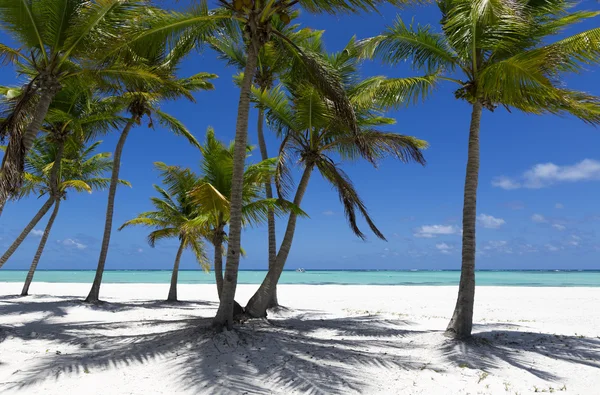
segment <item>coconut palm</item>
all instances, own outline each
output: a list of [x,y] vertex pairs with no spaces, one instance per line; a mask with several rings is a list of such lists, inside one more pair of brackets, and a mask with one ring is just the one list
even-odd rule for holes
[[[148,29],[139,36],[138,40],[148,41],[155,35],[182,37],[193,35],[195,29],[216,20],[226,21],[234,19],[240,23],[245,37],[244,51],[246,60],[243,76],[240,86],[240,95],[236,119],[235,150],[231,200],[231,215],[224,287],[218,310],[212,324],[219,329],[232,327],[234,302],[239,264],[241,239],[243,198],[242,194],[251,88],[256,74],[258,55],[264,45],[274,39],[282,42],[281,48],[289,59],[301,61],[305,67],[305,75],[318,87],[320,91],[334,103],[334,107],[340,118],[357,134],[359,130],[356,121],[356,116],[337,75],[309,51],[304,51],[274,26],[273,19],[278,17],[283,21],[290,21],[290,15],[300,8],[312,13],[332,13],[343,12],[348,13],[366,10],[375,10],[377,5],[385,2],[380,0],[302,0],[294,1],[272,0],[218,0],[223,9],[209,12],[206,7],[195,7],[188,12],[171,13],[166,17],[156,18]],[[392,0],[386,2],[397,3],[406,3],[401,0]]]
[[147,80],[140,78],[133,81],[114,81],[118,85],[114,89],[121,93],[114,99],[123,103],[127,110],[129,116],[118,140],[114,155],[114,163],[109,191],[103,239],[95,277],[92,287],[85,301],[94,303],[99,301],[99,293],[111,238],[115,199],[122,154],[127,137],[134,126],[140,125],[144,117],[149,118],[149,127],[154,127],[154,118],[164,127],[173,133],[184,137],[194,146],[200,145],[195,138],[180,121],[160,109],[160,103],[165,100],[174,100],[182,97],[195,102],[192,93],[202,90],[210,90],[214,88],[210,80],[216,78],[215,74],[199,73],[187,78],[177,78],[175,74],[181,61],[191,48],[186,40],[182,40],[168,51],[165,43],[154,43],[154,47],[136,48],[136,54],[128,54],[137,63],[142,55],[146,60],[145,67],[149,68],[152,72]]
[[77,0],[39,0],[35,1],[13,0],[0,0],[0,25],[17,44],[15,49],[0,43],[0,58],[16,64],[19,72],[27,77],[27,82],[20,91],[19,95],[12,98],[8,113],[0,125],[0,136],[10,138],[0,173],[0,207],[12,195],[17,193],[21,183],[25,157],[41,127],[53,99],[63,86],[72,80],[92,76],[102,71],[121,76],[136,74],[121,68],[113,68],[109,63],[93,61],[99,54],[127,39],[128,26],[137,19],[145,0],[105,0],[99,1]]
[[484,110],[492,111],[501,106],[535,114],[570,114],[588,123],[600,124],[600,98],[581,92],[567,89],[563,76],[569,72],[579,72],[585,64],[599,63],[600,55],[600,28],[596,28],[557,40],[552,37],[579,21],[599,16],[599,12],[571,11],[572,3],[566,0],[518,1],[444,0],[438,2],[442,15],[442,32],[435,32],[430,26],[406,25],[400,18],[381,35],[360,43],[366,54],[378,56],[393,64],[409,59],[415,67],[430,71],[437,70],[443,72],[442,78],[458,85],[454,96],[469,103],[472,107],[464,195],[461,275],[457,302],[446,333],[460,340],[471,337],[475,286],[476,206],[479,166],[479,137],[481,117]]
[[[190,193],[193,203],[201,208],[206,217],[199,218],[199,222],[205,221],[209,228],[206,238],[214,245],[214,269],[218,293],[220,297],[223,289],[223,270],[222,265],[223,245],[226,240],[225,228],[229,223],[231,215],[230,195],[231,197],[234,148],[234,144],[227,147],[221,142],[215,138],[214,132],[210,127],[207,133],[205,143],[201,146],[202,158],[200,166],[202,175],[198,183]],[[271,212],[278,216],[291,211],[299,215],[305,215],[298,207],[285,200],[265,197],[264,183],[269,181],[275,174],[276,159],[272,158],[246,166],[244,174],[242,219],[245,226],[252,226],[265,222]],[[247,147],[247,153],[251,153],[251,147]],[[242,311],[240,306],[237,310]]]
[[206,271],[210,267],[205,254],[203,239],[207,232],[206,223],[206,216],[192,200],[188,194],[198,185],[198,178],[192,171],[174,166],[168,166],[161,162],[155,162],[155,166],[160,172],[165,188],[154,184],[154,188],[161,196],[150,198],[155,210],[142,213],[135,218],[124,223],[119,230],[129,226],[138,225],[149,227],[155,229],[148,236],[148,243],[153,248],[158,240],[176,238],[180,241],[175,259],[167,301],[172,302],[177,302],[177,284],[180,261],[184,250],[188,249],[192,251],[197,261]]
[[[119,103],[93,96],[93,92],[88,89],[81,90],[77,84],[68,84],[55,97],[46,116],[42,129],[45,133],[44,140],[56,151],[52,154],[47,183],[48,190],[44,192],[48,199],[37,214],[29,223],[14,242],[0,259],[0,268],[4,265],[36,225],[50,209],[56,200],[61,200],[60,183],[60,170],[63,162],[62,158],[68,141],[72,139],[71,146],[77,142],[81,144],[120,125],[123,119],[115,111],[119,108]],[[20,189],[18,194],[14,195],[13,199],[19,199],[27,195],[32,184],[28,181],[27,188]]]
[[[280,149],[276,183],[281,196],[281,180],[288,176],[291,157],[296,159],[303,172],[292,203],[300,207],[314,169],[338,192],[349,226],[357,236],[364,239],[365,235],[357,225],[357,214],[361,214],[375,235],[381,239],[385,239],[370,217],[366,207],[348,176],[340,167],[335,159],[352,160],[363,158],[371,159],[392,156],[404,162],[414,161],[422,164],[426,163],[420,149],[427,147],[424,141],[408,136],[382,131],[381,128],[393,124],[394,120],[384,116],[383,109],[411,100],[427,91],[431,85],[431,79],[427,77],[404,79],[390,79],[375,77],[361,81],[356,78],[357,59],[353,40],[342,52],[328,56],[326,60],[335,68],[339,70],[346,84],[347,95],[353,105],[359,127],[358,135],[340,118],[330,101],[323,97],[313,85],[291,79],[287,79],[287,92],[280,86],[268,92],[255,91],[256,100],[266,109],[268,122],[283,139]],[[286,230],[277,255],[276,265],[269,271],[263,282],[246,307],[246,313],[254,317],[265,317],[271,291],[279,280],[291,248],[296,226],[297,216],[292,212],[289,217]]]
[[[59,172],[58,187],[54,188],[50,185],[51,179],[50,173],[60,148],[50,141],[38,139],[35,143],[26,160],[25,168],[26,172],[23,186],[20,192],[20,198],[34,194],[40,196],[51,195],[54,206],[53,210],[40,241],[26,279],[21,295],[26,296],[52,227],[57,216],[62,201],[66,200],[69,190],[92,193],[92,191],[106,189],[109,183],[109,179],[102,176],[113,167],[110,153],[94,153],[101,142],[96,142],[86,147],[78,138],[71,138],[66,142]],[[126,181],[119,180],[123,185],[130,185]]]
[[[261,48],[258,53],[257,67],[254,79],[254,87],[263,92],[272,88],[277,78],[291,66],[289,59],[277,46],[278,42],[270,41]],[[216,35],[208,39],[210,46],[218,52],[219,57],[241,70],[245,69],[246,57],[243,33],[238,23],[229,28],[229,34]],[[290,20],[285,18],[275,17],[272,22],[277,30],[301,47],[306,39],[323,33],[307,29],[297,30],[298,25],[288,25]],[[275,263],[277,253],[275,213],[270,209],[267,215],[268,233],[268,267],[272,267]],[[257,106],[258,113],[257,130],[257,138],[262,160],[269,159],[268,151],[264,135],[264,108]],[[265,182],[265,195],[267,199],[273,198],[272,182]],[[269,307],[274,307],[278,305],[277,291],[275,287]],[[290,19],[294,19],[297,15],[291,15]]]

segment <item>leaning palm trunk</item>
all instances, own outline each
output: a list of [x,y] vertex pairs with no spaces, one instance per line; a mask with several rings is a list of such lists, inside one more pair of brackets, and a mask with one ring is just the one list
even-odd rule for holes
[[180,261],[185,245],[185,239],[182,239],[175,260],[171,278],[169,294],[168,295],[167,301],[171,302],[175,302],[178,300],[177,295],[177,291],[178,273]]
[[56,199],[54,203],[54,209],[51,215],[47,224],[43,235],[41,239],[37,250],[26,278],[23,289],[22,288],[21,296],[27,296],[32,281],[38,264],[44,249],[52,227],[55,220],[57,216],[59,210],[61,199]]
[[14,242],[0,259],[0,268],[4,265],[25,239],[27,236],[44,216],[52,206],[54,203],[55,197],[59,195],[57,190],[58,182],[58,177],[64,151],[64,147],[65,143],[63,138],[59,143],[55,159],[50,172],[50,184],[51,186],[50,197]]
[[234,301],[236,289],[240,255],[242,220],[242,198],[243,180],[246,152],[248,120],[250,105],[250,96],[252,83],[256,70],[258,45],[255,39],[251,39],[247,47],[247,60],[240,95],[236,125],[236,131],[233,164],[232,185],[230,203],[230,218],[227,255],[225,273],[219,308],[213,322],[214,327],[220,329],[224,327],[231,330],[233,323]]
[[116,147],[115,151],[108,198],[104,232],[100,255],[98,264],[93,284],[89,294],[85,301],[95,303],[99,301],[99,293],[110,241],[115,199],[119,178],[120,163],[123,150],[127,137],[135,121],[132,117],[128,122],[122,132]]
[[213,237],[214,255],[214,263],[213,263],[215,275],[215,279],[217,287],[218,293],[220,299],[223,288],[223,276],[222,259],[223,251],[222,247],[223,239],[222,230],[216,230]]
[[[267,214],[268,232],[268,266],[270,270],[275,264],[277,256],[276,235],[275,215],[273,210],[269,209]],[[262,160],[268,160],[268,154],[263,130],[264,124],[264,109],[260,108],[259,109],[257,131],[258,137],[258,141]],[[276,286],[275,286],[272,292],[272,297],[269,303],[269,308],[278,306],[278,302]],[[273,194],[271,182],[266,182],[265,187],[266,197],[269,199],[273,198]]]
[[13,243],[4,254],[0,258],[0,268],[3,266],[23,242],[27,236],[44,216],[52,206],[55,200],[51,197],[45,203],[42,207],[29,223]]
[[17,192],[21,185],[24,169],[24,163],[27,153],[31,148],[46,116],[50,105],[55,95],[60,89],[60,85],[54,76],[48,74],[40,76],[37,82],[37,90],[40,96],[38,101],[33,111],[31,121],[20,136],[11,136],[2,164],[0,171],[0,206],[2,209],[10,196]]
[[470,128],[468,155],[464,193],[463,220],[462,253],[462,261],[461,274],[457,301],[453,315],[447,328],[447,334],[459,339],[471,337],[473,314],[475,287],[475,264],[476,242],[476,204],[479,167],[479,135],[482,110],[482,104],[478,100],[473,106]]
[[[285,234],[279,249],[274,267],[270,267],[266,276],[259,288],[249,301],[244,311],[251,317],[265,317],[273,293],[281,275],[290,252],[295,231],[297,218],[297,214],[293,212],[290,214]],[[304,171],[297,190],[293,203],[299,208],[307,188],[314,165],[308,164]]]

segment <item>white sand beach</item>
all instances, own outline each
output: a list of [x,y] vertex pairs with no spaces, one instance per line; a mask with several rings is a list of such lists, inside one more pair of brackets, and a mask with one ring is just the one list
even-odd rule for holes
[[[108,303],[99,307],[80,303],[90,284],[65,284],[33,283],[31,297],[16,297],[22,284],[0,282],[0,394],[371,394],[523,394],[536,392],[578,394],[600,394],[600,288],[479,287],[477,291],[475,317],[475,340],[466,344],[455,343],[442,335],[452,310],[456,293],[456,287],[402,286],[280,285],[280,302],[286,307],[270,315],[269,320],[248,321],[233,333],[214,335],[209,326],[216,309],[216,290],[211,285],[179,285],[180,304],[161,303],[168,290],[168,284],[104,284],[101,295]],[[256,285],[240,285],[237,298],[243,305],[255,289]]]

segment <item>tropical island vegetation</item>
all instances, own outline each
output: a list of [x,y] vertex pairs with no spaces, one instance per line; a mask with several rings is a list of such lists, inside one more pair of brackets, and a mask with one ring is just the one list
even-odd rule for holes
[[[600,63],[600,26],[565,36],[564,31],[579,22],[600,17],[600,12],[575,9],[570,1],[442,0],[420,6],[439,8],[440,26],[422,25],[401,12],[411,1],[348,0],[245,0],[178,3],[175,11],[164,2],[140,0],[0,0],[0,24],[5,42],[0,42],[1,66],[15,71],[14,84],[0,87],[0,135],[4,144],[0,181],[0,214],[19,209],[19,200],[33,194],[45,200],[40,209],[0,259],[1,268],[40,221],[50,215],[20,295],[27,295],[60,207],[70,194],[108,190],[103,238],[94,280],[85,301],[89,305],[101,304],[101,286],[114,232],[133,226],[149,227],[148,242],[151,247],[165,239],[177,239],[167,302],[178,302],[178,271],[183,250],[191,250],[202,270],[213,270],[218,304],[210,325],[218,332],[230,331],[264,316],[279,306],[278,284],[293,246],[297,220],[312,215],[303,209],[303,198],[313,179],[319,177],[337,193],[350,230],[360,239],[367,238],[362,222],[377,239],[386,239],[343,166],[358,159],[377,167],[380,162],[426,165],[428,143],[417,136],[401,134],[390,112],[438,95],[438,86],[453,85],[454,98],[467,102],[471,108],[462,216],[462,267],[454,313],[444,333],[457,341],[471,341],[474,321],[477,201],[482,113],[507,110],[536,114],[569,115],[593,126],[600,124],[600,97],[568,88],[568,76]],[[128,135],[147,122],[150,129],[157,125],[188,141],[197,151],[198,171],[170,163],[154,163],[163,185],[155,185],[156,196],[150,197],[153,208],[122,224],[113,223],[117,190],[131,185],[119,177]],[[202,56],[215,56],[239,71],[233,80],[238,89],[235,136],[231,143],[223,140],[206,119],[201,131],[160,109],[168,101],[208,102],[216,75],[202,71]],[[338,52],[327,52],[324,42],[328,33],[300,24],[301,13],[322,14],[374,13],[384,2],[398,6],[398,18],[374,37],[349,38],[346,46]],[[236,294],[244,228],[267,223],[268,255],[267,275],[244,306]],[[409,61],[414,72],[403,77],[362,76],[361,65],[376,60],[392,66]],[[97,151],[110,149],[99,140],[108,133],[120,136],[112,154]],[[194,62],[196,74],[183,77],[179,70],[183,61]],[[267,147],[266,134],[272,132],[279,144]],[[252,156],[251,138],[258,142],[259,160]],[[257,125],[249,125],[250,112],[256,112]],[[276,239],[276,228],[285,229],[282,240]],[[293,171],[299,171],[300,180],[293,180]]]

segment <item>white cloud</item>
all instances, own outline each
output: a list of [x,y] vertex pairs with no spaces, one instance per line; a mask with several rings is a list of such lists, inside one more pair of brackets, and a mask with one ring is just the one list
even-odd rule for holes
[[336,214],[332,211],[330,210],[326,210],[328,211],[324,211],[322,214],[326,216],[332,216]]
[[560,248],[555,246],[551,244],[546,244],[545,246],[547,250],[551,252],[555,252],[560,250]]
[[492,241],[488,241],[486,245],[482,248],[485,250],[490,250],[499,248],[503,247],[507,245],[507,241],[501,240],[490,240]]
[[524,172],[521,176],[516,179],[504,176],[497,177],[492,180],[492,185],[498,187],[509,190],[512,189],[524,188],[537,189],[551,186],[558,183],[596,180],[600,180],[600,161],[589,159],[585,159],[573,165],[560,166],[553,163],[536,164],[530,169]]
[[580,245],[581,237],[575,235],[571,235],[571,240],[568,240],[566,244],[570,246],[578,247]]
[[563,209],[564,207],[564,205],[560,203],[556,203],[555,206],[556,209]]
[[558,224],[553,224],[552,227],[560,231],[562,231],[566,230],[566,227],[564,225]]
[[33,236],[40,237],[44,234],[44,231],[36,229],[35,229],[31,231],[31,233]]
[[521,188],[521,184],[505,176],[498,176],[500,177],[495,177],[492,181],[492,186],[501,188],[506,190],[510,190],[517,189]]
[[479,248],[480,251],[485,252],[496,252],[503,253],[512,254],[513,252],[512,248],[509,245],[507,241],[503,240],[491,240],[487,242],[486,242],[480,250]]
[[546,218],[543,215],[539,214],[533,214],[531,218],[532,221],[536,223],[543,223],[547,222]]
[[435,247],[442,253],[446,254],[450,254],[454,248],[454,246],[449,245],[445,243],[437,243]]
[[415,237],[428,238],[433,238],[442,235],[452,235],[460,233],[460,229],[458,227],[450,225],[425,225],[418,228],[417,229],[414,234]]
[[59,242],[63,245],[70,248],[75,248],[81,250],[85,249],[88,247],[87,246],[81,243],[76,240],[72,239],[66,239],[64,240]]
[[493,229],[497,229],[499,228],[506,223],[504,219],[494,217],[490,215],[485,214],[481,214],[477,216],[477,218],[478,222],[485,228]]

